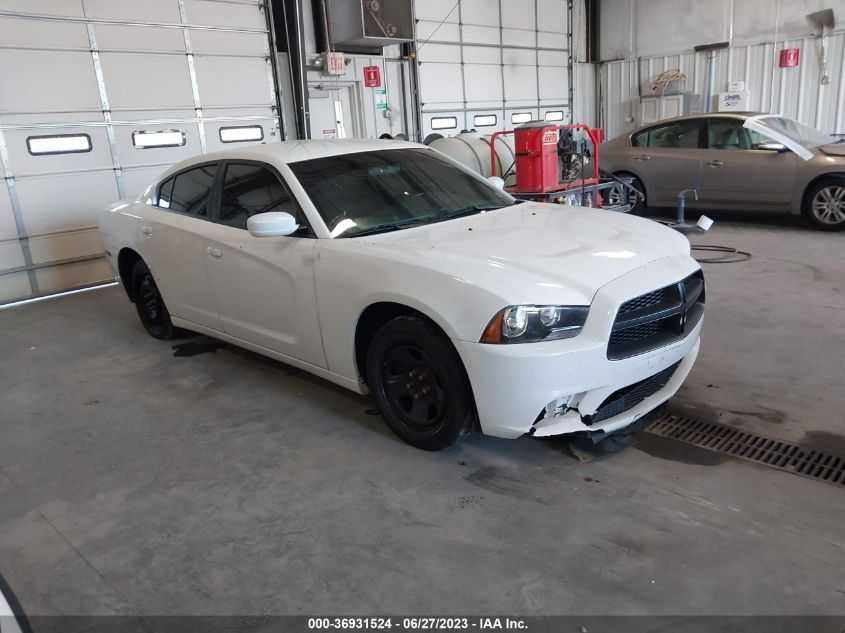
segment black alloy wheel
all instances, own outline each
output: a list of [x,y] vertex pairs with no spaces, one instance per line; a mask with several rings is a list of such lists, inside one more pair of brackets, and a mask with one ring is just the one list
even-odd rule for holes
[[370,346],[367,363],[368,382],[386,422],[398,436],[413,446],[426,450],[439,450],[453,444],[470,428],[473,408],[471,394],[463,367],[450,341],[432,324],[421,318],[413,316],[401,316],[385,324],[376,334]]
[[134,267],[132,279],[133,297],[138,315],[146,331],[155,338],[165,340],[173,338],[177,332],[171,321],[170,315],[162,298],[151,271],[143,261],[138,261]]

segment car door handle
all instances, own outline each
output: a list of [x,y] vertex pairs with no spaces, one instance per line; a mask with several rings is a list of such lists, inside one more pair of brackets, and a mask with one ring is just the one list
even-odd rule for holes
[[635,156],[634,155],[633,160],[641,161],[645,161],[650,160],[651,157],[648,155],[638,155],[640,156]]
[[221,249],[212,247],[208,247],[207,250],[208,255],[213,258],[218,259],[222,257],[222,253]]
[[141,229],[143,235],[147,237],[151,237],[152,235],[152,231],[151,227],[143,226]]
[[720,160],[711,160],[713,161],[708,161],[704,164],[709,167],[720,167],[724,165],[724,162]]

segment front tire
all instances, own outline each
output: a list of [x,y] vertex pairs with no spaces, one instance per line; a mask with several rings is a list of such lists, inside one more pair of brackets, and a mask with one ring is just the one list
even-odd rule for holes
[[632,187],[643,196],[641,198],[625,186],[620,185],[613,190],[617,196],[617,204],[623,201],[631,206],[630,214],[639,215],[646,209],[645,194],[645,189],[643,183],[638,178],[627,172],[621,172],[614,174],[620,178],[630,178]]
[[473,408],[472,397],[462,363],[449,339],[430,322],[415,316],[400,316],[386,323],[376,333],[367,353],[367,373],[368,383],[386,423],[405,442],[422,450],[435,451],[454,445],[471,426]]
[[151,272],[144,262],[139,260],[134,266],[132,276],[132,294],[138,315],[146,331],[155,338],[163,340],[173,339],[176,334],[176,329],[173,325],[168,311],[161,296]]
[[805,194],[802,212],[807,220],[817,229],[827,231],[839,231],[845,229],[845,177],[828,177],[820,180],[810,186]]

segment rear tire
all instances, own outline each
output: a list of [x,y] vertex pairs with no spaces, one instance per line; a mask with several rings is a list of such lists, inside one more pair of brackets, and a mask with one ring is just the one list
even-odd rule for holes
[[802,211],[804,216],[814,228],[826,231],[839,231],[845,229],[845,178],[833,176],[821,179],[810,186],[805,193]]
[[376,332],[367,354],[367,373],[368,383],[386,423],[399,437],[412,446],[429,451],[437,451],[453,445],[470,429],[474,410],[472,396],[462,363],[450,341],[435,325],[419,317],[406,315],[391,319]]
[[168,341],[176,336],[177,330],[173,325],[168,311],[161,296],[151,272],[144,262],[139,260],[134,266],[132,274],[132,294],[138,315],[146,331],[155,338]]

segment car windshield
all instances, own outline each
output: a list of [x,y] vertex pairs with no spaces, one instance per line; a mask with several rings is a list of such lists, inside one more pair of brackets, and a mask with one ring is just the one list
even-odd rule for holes
[[840,139],[803,124],[790,118],[779,116],[761,116],[755,118],[757,123],[775,132],[786,136],[803,146],[808,148],[812,148],[837,143]]
[[290,163],[290,167],[327,225],[332,237],[352,237],[407,228],[512,205],[516,202],[510,195],[459,167],[433,150],[413,148],[370,151],[332,156]]

